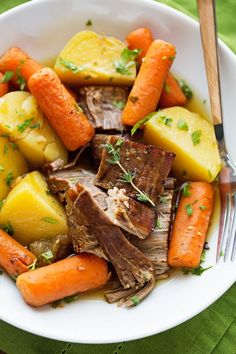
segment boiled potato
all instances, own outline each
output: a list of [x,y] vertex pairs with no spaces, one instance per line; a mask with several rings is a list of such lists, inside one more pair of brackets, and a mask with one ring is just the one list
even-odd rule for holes
[[157,112],[148,122],[145,126],[144,133],[145,140],[148,144],[152,144],[169,151],[174,152],[176,156],[173,169],[179,177],[185,176],[187,178],[191,180],[199,180],[211,182],[215,179],[221,168],[221,162],[217,144],[212,124],[197,114],[193,113],[182,107],[172,107]]
[[[7,134],[12,142],[15,142],[32,168],[39,168],[46,162],[51,162],[59,158],[67,162],[68,158],[68,153],[51,126],[43,115],[34,97],[29,92],[16,91],[7,94],[0,99],[0,134]],[[48,149],[48,146],[53,146],[50,149],[50,153],[47,153]]]
[[27,172],[28,170],[27,164],[24,157],[15,144],[11,143],[7,138],[0,137],[0,201],[2,201],[7,195],[10,189],[10,187],[15,178]]
[[65,212],[63,207],[55,197],[47,193],[48,187],[44,177],[39,172],[35,171],[28,174],[15,185],[8,195],[4,203],[0,212],[0,224],[5,225],[9,223],[12,225],[14,232],[14,238],[22,244],[26,245],[36,240],[44,238],[51,238],[59,234],[66,234],[68,230]]
[[[125,63],[122,58],[122,52],[126,47],[124,43],[117,39],[112,37],[108,37],[104,35],[99,35],[91,31],[82,31],[73,36],[63,49],[56,61],[54,68],[61,80],[65,83],[77,85],[102,85],[106,84],[123,85],[132,85],[135,79],[136,73],[136,65],[132,60]],[[123,65],[123,67],[117,69],[118,65]]]

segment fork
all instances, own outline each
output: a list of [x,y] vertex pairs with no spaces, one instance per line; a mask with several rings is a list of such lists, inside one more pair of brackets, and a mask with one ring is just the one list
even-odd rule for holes
[[221,158],[222,160],[222,168],[218,177],[221,203],[220,220],[217,246],[216,261],[218,262],[222,255],[224,258],[224,262],[229,260],[234,261],[236,253],[236,166],[230,156],[225,145],[224,137],[222,109],[220,87],[220,81],[218,59],[217,36],[217,30],[215,6],[215,0],[197,0],[198,11],[200,24],[201,37],[206,69],[212,117]]

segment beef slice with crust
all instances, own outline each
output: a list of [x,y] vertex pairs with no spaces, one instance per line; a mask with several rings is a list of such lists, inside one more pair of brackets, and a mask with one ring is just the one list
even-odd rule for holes
[[[126,171],[134,173],[134,177],[133,182],[143,193],[147,194],[152,201],[156,204],[158,203],[160,193],[162,192],[165,181],[169,173],[174,160],[175,154],[163,150],[153,146],[132,142],[128,140],[125,140],[115,136],[110,136],[108,142],[117,149],[119,149],[120,163]],[[124,173],[118,165],[109,163],[111,157],[106,149],[103,149],[102,158],[96,177],[94,184],[106,190],[116,187],[119,189],[124,188],[126,191],[128,196],[136,198],[137,192],[130,183],[125,183],[121,182],[122,176]],[[116,145],[119,140],[123,142],[118,148]]]

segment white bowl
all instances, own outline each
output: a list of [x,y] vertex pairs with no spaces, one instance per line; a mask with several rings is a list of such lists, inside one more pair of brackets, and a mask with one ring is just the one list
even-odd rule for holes
[[[100,299],[83,300],[68,304],[62,309],[52,309],[49,305],[39,309],[31,308],[24,303],[13,282],[5,275],[0,277],[0,316],[2,320],[30,332],[50,338],[72,342],[91,343],[107,343],[134,339],[158,333],[180,324],[203,310],[223,294],[236,281],[236,267],[232,263],[215,265],[215,252],[217,236],[217,218],[220,210],[216,207],[216,219],[210,231],[210,250],[207,255],[206,265],[214,265],[211,269],[204,273],[201,277],[176,275],[166,281],[158,283],[155,289],[143,303],[133,309],[119,308],[115,305],[110,305]],[[100,33],[104,33],[124,39],[128,32],[138,27],[145,26],[150,28],[153,32],[155,37],[169,41],[177,47],[177,57],[174,63],[173,70],[187,81],[200,98],[209,101],[198,25],[195,21],[180,13],[168,7],[150,0],[44,0],[27,3],[0,16],[0,31],[1,35],[0,54],[13,45],[22,48],[38,60],[47,60],[56,56],[63,47],[69,38],[79,31],[85,29],[85,24],[89,18],[93,23],[92,29]],[[234,133],[236,128],[234,91],[236,93],[236,56],[220,41],[220,63],[224,114],[226,129],[226,134],[232,156],[236,159],[236,154]]]

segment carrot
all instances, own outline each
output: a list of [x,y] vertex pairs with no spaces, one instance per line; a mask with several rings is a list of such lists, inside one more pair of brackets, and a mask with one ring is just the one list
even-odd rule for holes
[[164,84],[166,78],[176,53],[174,46],[162,40],[154,40],[149,49],[135,81],[122,115],[122,123],[124,124],[133,126],[147,115],[156,110],[156,109]]
[[159,107],[164,108],[176,106],[184,106],[186,103],[187,99],[183,92],[182,91],[177,81],[173,76],[173,75],[169,73],[166,79],[159,102]]
[[110,275],[108,272],[108,267],[106,261],[94,255],[85,253],[67,258],[52,264],[21,275],[17,279],[16,284],[22,295],[26,303],[33,306],[38,307],[63,298],[72,295],[101,287],[109,280]]
[[2,78],[3,80],[4,74],[0,72],[0,97],[1,97],[6,94],[9,90],[9,83],[7,82],[1,82]]
[[0,228],[0,267],[4,269],[9,275],[15,277],[29,270],[28,266],[30,266],[36,259],[35,255],[29,251],[24,247],[16,241],[4,231]]
[[23,89],[27,83],[30,76],[42,67],[42,66],[29,56],[29,55],[19,48],[13,47],[8,50],[0,59],[0,71],[5,72],[7,71],[14,72],[14,75],[11,80],[15,85]]
[[42,110],[58,134],[64,144],[69,151],[73,151],[84,145],[90,141],[94,135],[94,129],[72,96],[61,82],[56,73],[51,68],[43,68],[31,76],[28,83],[30,91],[35,97]]
[[206,237],[213,208],[214,198],[214,191],[212,185],[206,182],[192,182],[187,184],[182,194],[174,223],[170,243],[168,255],[168,262],[171,267],[183,267],[194,268],[200,265],[200,260]]
[[151,31],[147,28],[139,28],[129,33],[127,37],[126,36],[126,41],[129,49],[132,50],[137,49],[141,49],[141,53],[139,55],[137,59],[140,65],[142,64],[142,59],[145,57],[150,46],[154,40]]

